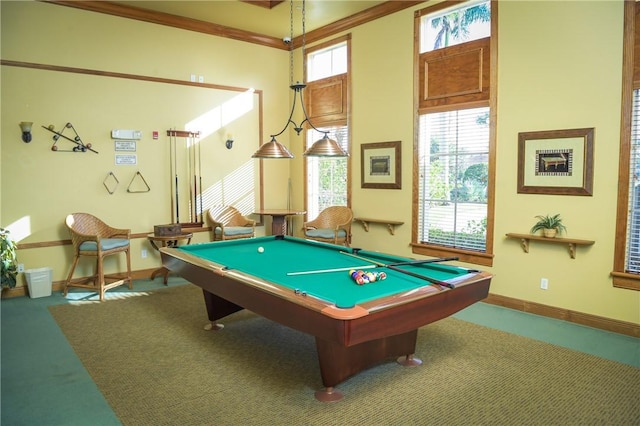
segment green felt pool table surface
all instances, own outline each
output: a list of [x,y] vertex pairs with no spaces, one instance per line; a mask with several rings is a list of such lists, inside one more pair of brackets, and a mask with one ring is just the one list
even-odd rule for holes
[[[236,270],[291,289],[299,291],[334,304],[339,308],[348,308],[374,300],[433,284],[428,281],[384,267],[368,268],[364,271],[386,272],[387,276],[385,280],[359,285],[351,278],[348,270],[328,272],[305,273],[311,271],[322,271],[334,269],[370,267],[373,263],[351,256],[356,250],[352,248],[330,245],[297,238],[268,236],[247,239],[198,244],[181,247],[177,249],[228,270]],[[464,279],[469,273],[468,269],[440,263],[425,263],[413,265],[401,265],[402,269],[437,280],[452,283]],[[358,250],[357,256],[371,259],[378,263],[387,264],[412,260],[404,257],[363,250]]]

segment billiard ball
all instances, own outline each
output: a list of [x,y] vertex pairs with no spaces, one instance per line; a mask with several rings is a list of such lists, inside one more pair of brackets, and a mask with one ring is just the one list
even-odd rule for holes
[[264,252],[264,248],[262,247],[258,247],[257,251],[260,253],[263,253]]

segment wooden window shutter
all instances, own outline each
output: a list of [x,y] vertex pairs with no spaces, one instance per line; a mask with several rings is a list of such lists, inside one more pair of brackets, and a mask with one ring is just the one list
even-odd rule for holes
[[419,78],[420,92],[419,108],[421,109],[471,103],[489,100],[490,90],[490,37],[420,54]]
[[305,92],[306,111],[310,120],[315,126],[319,126],[342,121],[346,123],[347,115],[347,73],[318,80],[308,83]]

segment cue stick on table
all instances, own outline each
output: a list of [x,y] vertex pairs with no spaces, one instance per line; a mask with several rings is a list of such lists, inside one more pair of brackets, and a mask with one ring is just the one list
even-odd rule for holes
[[[378,266],[382,267],[386,267],[392,270],[408,275],[427,281],[438,286],[442,289],[442,287],[447,287],[451,289],[456,288],[453,284],[408,271],[402,269],[397,267],[398,263],[394,264],[386,264],[364,257],[354,254],[341,251],[340,253],[353,257],[366,261],[374,263]],[[413,264],[411,263],[400,263],[403,264]]]
[[435,263],[449,261],[456,261],[460,259],[457,257],[449,257],[447,258],[441,258],[431,259],[417,260],[405,261],[388,264],[387,266],[391,266],[412,265],[416,265],[428,263]]
[[287,273],[288,276],[299,275],[313,274],[320,273],[327,273],[332,272],[345,271],[363,269],[369,269],[378,267],[378,265],[373,264],[371,265],[363,265],[348,267],[335,268],[331,269],[315,270],[304,271],[292,272]]

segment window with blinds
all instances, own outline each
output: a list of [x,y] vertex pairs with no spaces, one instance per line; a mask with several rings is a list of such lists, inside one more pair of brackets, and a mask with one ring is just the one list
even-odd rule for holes
[[629,188],[628,217],[626,237],[626,243],[627,251],[625,263],[625,271],[631,273],[640,273],[640,140],[640,89],[634,89],[633,96],[632,121],[629,166]]
[[[348,206],[347,185],[348,161],[346,157],[306,157],[307,185],[307,203],[306,207],[307,217],[314,218],[328,206]],[[321,129],[328,132],[329,137],[335,140],[344,151],[349,152],[349,134],[347,126],[340,126]],[[307,149],[316,141],[325,135],[312,129],[307,132]]]
[[616,218],[615,246],[613,260],[613,269],[611,273],[614,287],[640,291],[640,53],[640,2],[624,2],[624,25],[623,50],[632,54],[624,55],[622,75],[622,111],[620,147],[620,161],[618,185],[618,206]]
[[466,250],[482,251],[486,250],[486,238],[488,203],[489,107],[424,114],[419,117],[419,181],[418,236],[419,242]]

